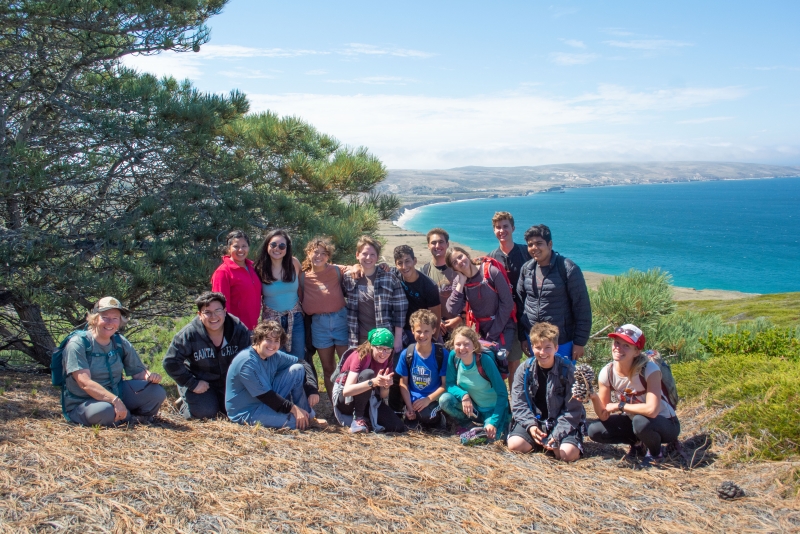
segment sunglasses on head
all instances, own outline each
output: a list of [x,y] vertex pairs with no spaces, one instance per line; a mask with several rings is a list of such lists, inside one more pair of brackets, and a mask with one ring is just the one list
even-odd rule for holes
[[274,249],[274,248],[278,248],[280,250],[285,250],[287,247],[286,243],[271,242],[269,245],[269,248]]
[[639,334],[636,332],[630,329],[624,329],[620,327],[615,330],[615,333],[622,334],[628,336],[633,339],[637,338]]

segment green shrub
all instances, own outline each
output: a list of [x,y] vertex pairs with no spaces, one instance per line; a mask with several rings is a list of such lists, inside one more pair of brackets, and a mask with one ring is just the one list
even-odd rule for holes
[[752,332],[748,329],[740,329],[732,333],[717,335],[710,333],[706,339],[699,339],[699,342],[710,355],[717,355],[730,353],[741,354],[764,354],[771,357],[782,357],[796,361],[800,360],[800,340],[796,329],[787,329],[772,328],[765,330]]
[[754,448],[746,450],[744,454],[746,458],[781,460],[800,454],[800,410],[796,409],[800,402],[800,366],[798,362],[761,353],[718,353],[705,361],[696,361],[676,364],[672,368],[681,396],[687,399],[705,397],[706,406],[728,408],[712,424],[736,437],[748,436],[753,438]]
[[592,310],[595,324],[601,328],[609,324],[617,326],[627,323],[632,323],[645,330],[655,327],[660,317],[674,313],[675,307],[671,286],[671,275],[657,268],[643,272],[633,269],[622,275],[603,280],[597,290],[590,292]]

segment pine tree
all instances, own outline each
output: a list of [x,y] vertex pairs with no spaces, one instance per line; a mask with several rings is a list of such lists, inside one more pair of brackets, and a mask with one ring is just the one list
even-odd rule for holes
[[5,3],[0,18],[0,74],[3,78],[0,144],[0,347],[21,351],[46,366],[56,338],[83,320],[86,311],[100,296],[114,295],[132,309],[142,325],[149,319],[185,314],[190,296],[208,287],[209,276],[219,262],[218,236],[235,227],[257,236],[259,230],[283,225],[298,236],[298,245],[313,234],[326,233],[347,251],[361,232],[374,230],[379,216],[397,203],[392,197],[369,197],[373,187],[387,175],[382,163],[362,149],[351,150],[299,120],[270,114],[248,115],[247,97],[235,91],[228,96],[201,94],[188,83],[142,75],[121,67],[118,60],[126,54],[197,50],[208,38],[203,21],[220,10],[224,1],[30,1]]

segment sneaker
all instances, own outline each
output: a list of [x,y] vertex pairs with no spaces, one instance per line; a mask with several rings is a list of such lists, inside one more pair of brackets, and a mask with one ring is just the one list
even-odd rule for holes
[[368,426],[366,420],[362,418],[354,418],[350,426],[350,432],[355,433],[368,432]]
[[486,444],[488,441],[488,437],[483,427],[476,427],[464,433],[460,436],[461,443],[466,446],[473,446]]
[[639,469],[648,469],[652,467],[660,467],[663,462],[665,458],[662,450],[657,457],[653,457],[649,451],[647,453],[639,465]]
[[314,417],[309,419],[309,427],[312,428],[323,430],[327,428],[329,424],[326,420]]

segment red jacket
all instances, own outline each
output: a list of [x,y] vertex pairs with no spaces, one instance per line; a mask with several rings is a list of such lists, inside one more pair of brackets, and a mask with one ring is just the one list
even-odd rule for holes
[[227,300],[227,311],[238,318],[251,332],[258,323],[262,305],[262,286],[259,278],[255,271],[253,262],[247,258],[246,263],[247,269],[240,267],[228,256],[223,256],[222,263],[211,276],[212,291],[223,293]]

